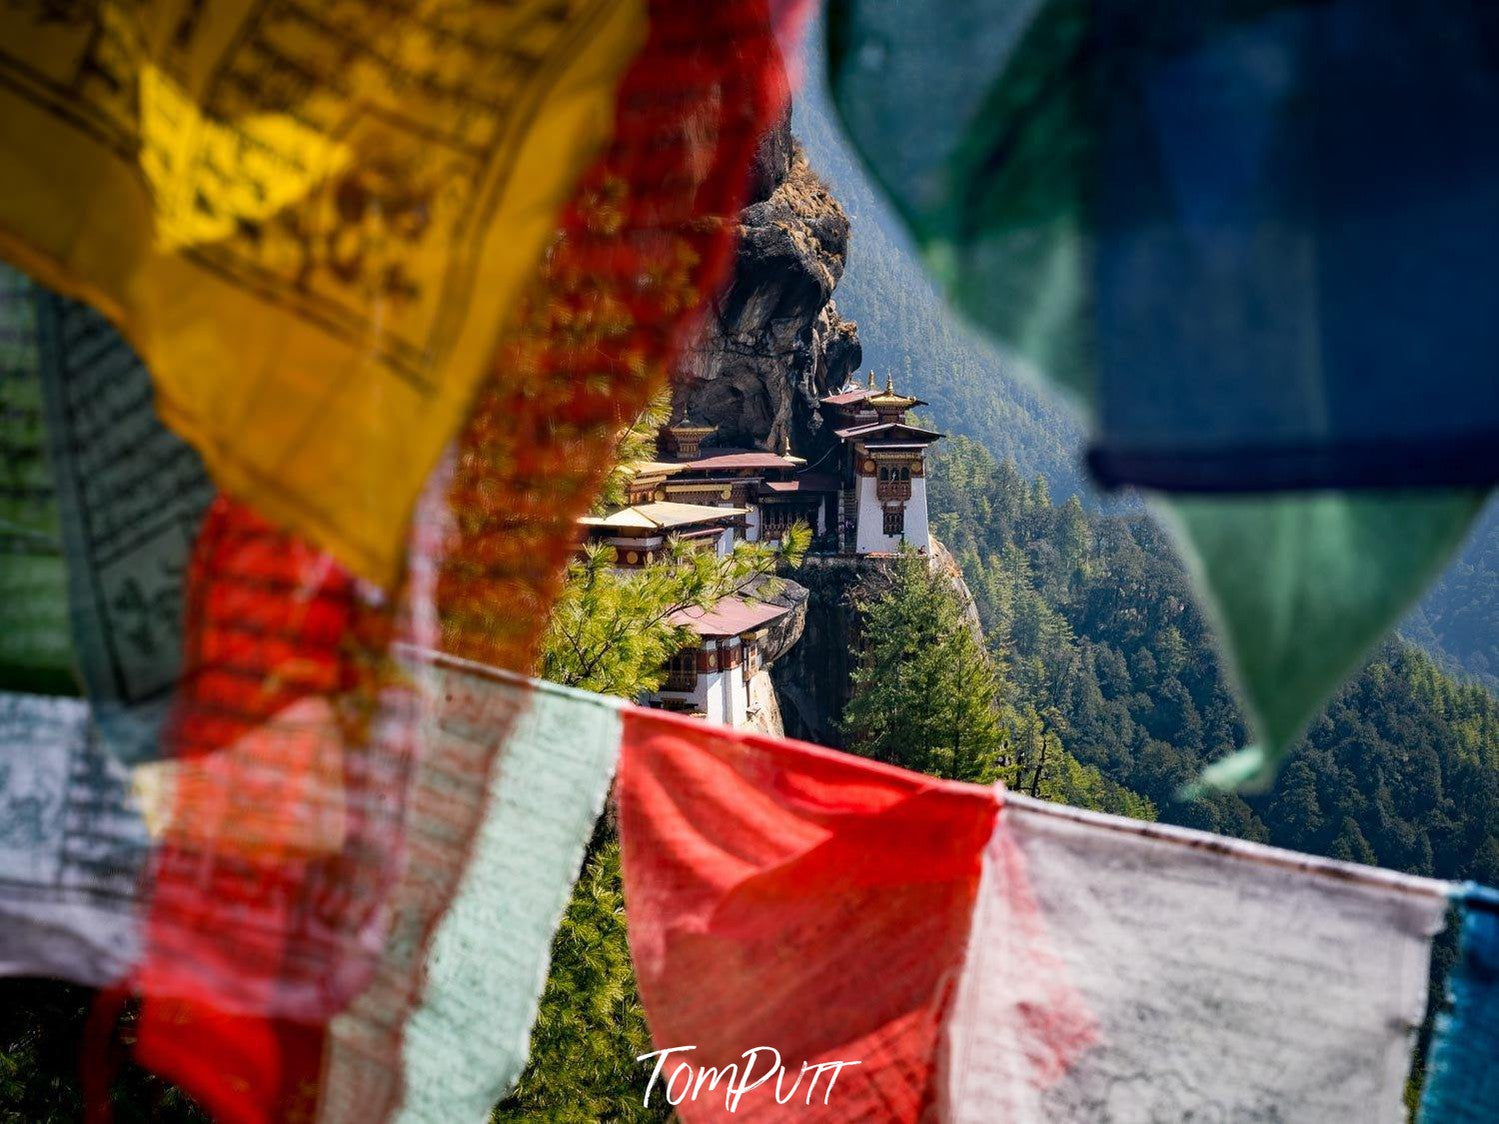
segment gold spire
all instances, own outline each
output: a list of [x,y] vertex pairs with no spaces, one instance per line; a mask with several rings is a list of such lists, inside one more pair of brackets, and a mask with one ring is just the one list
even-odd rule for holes
[[893,372],[887,371],[887,382],[884,391],[867,397],[865,403],[879,411],[888,411],[902,412],[918,404],[916,399],[898,394],[895,390],[893,383]]
[[684,409],[682,418],[668,425],[668,430],[674,433],[695,433],[704,435],[716,432],[716,426],[704,425],[694,422],[690,417],[690,413]]
[[788,429],[783,432],[781,446],[780,456],[784,459],[795,464],[806,465],[805,459],[794,455],[791,449],[791,444]]
[[872,368],[871,368],[868,373],[867,389],[872,390],[876,389],[876,375]]

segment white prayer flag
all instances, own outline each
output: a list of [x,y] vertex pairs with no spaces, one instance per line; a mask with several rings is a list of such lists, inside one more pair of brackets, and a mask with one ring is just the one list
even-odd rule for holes
[[[989,845],[967,961],[949,1030],[948,1119],[967,1122],[1307,1121],[1311,1124],[1396,1124],[1406,1119],[1401,1099],[1415,1030],[1425,1009],[1430,938],[1442,928],[1447,885],[1179,829],[1084,812],[1007,794],[997,830]],[[1036,965],[1051,963],[1084,1011],[1051,1000],[1037,1003]]]
[[[391,1117],[404,1123],[482,1121],[519,1077],[527,1057],[531,1028],[548,971],[552,941],[608,791],[619,749],[622,701],[534,681],[450,657],[408,650],[407,665],[423,682],[420,769],[440,772],[474,755],[474,747],[497,742],[483,817],[462,880],[429,945],[419,974],[404,967],[419,951],[411,940],[388,950],[372,989],[333,1021],[319,1120],[323,1124]],[[389,1020],[407,1010],[406,1004],[387,1002],[390,988],[413,977],[420,994],[403,1026]],[[397,894],[397,913],[415,894],[404,889]],[[419,861],[405,881],[423,878]],[[397,921],[394,940],[407,928]]]
[[55,976],[91,986],[118,983],[135,964],[141,945],[139,884],[147,854],[147,830],[131,795],[128,771],[103,749],[91,726],[89,704],[73,699],[0,693],[0,975]]

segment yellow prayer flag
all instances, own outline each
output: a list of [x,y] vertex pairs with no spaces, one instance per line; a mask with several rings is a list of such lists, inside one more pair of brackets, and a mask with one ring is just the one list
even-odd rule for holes
[[645,39],[644,0],[188,0],[107,0],[83,5],[16,0],[0,10],[0,252],[50,286],[93,303],[118,324],[150,366],[163,419],[199,449],[219,486],[327,549],[365,577],[388,586],[399,573],[409,516],[423,479],[457,426],[581,171],[611,133],[616,81]]

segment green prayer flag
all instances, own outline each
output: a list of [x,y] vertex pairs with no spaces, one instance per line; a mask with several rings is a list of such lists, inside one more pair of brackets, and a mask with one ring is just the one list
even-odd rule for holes
[[0,688],[44,694],[78,695],[80,689],[73,673],[68,621],[67,581],[56,492],[47,454],[43,394],[38,358],[35,305],[29,280],[0,267]]
[[168,431],[156,414],[151,376],[128,344],[104,317],[86,305],[49,292],[16,271],[0,265],[0,687],[42,694],[78,695],[80,682],[92,705],[91,716],[109,750],[129,764],[160,756],[160,733],[181,668],[184,579],[197,529],[215,491],[195,450]]
[[[1377,0],[1229,0],[1221,5],[1136,5],[1088,0],[949,0],[933,7],[890,0],[830,0],[827,19],[828,81],[845,132],[911,231],[927,266],[953,306],[1126,440],[1093,463],[1167,465],[1186,486],[1152,505],[1172,527],[1237,678],[1259,744],[1209,768],[1203,780],[1220,787],[1262,786],[1320,706],[1437,575],[1482,506],[1494,442],[1433,440],[1438,427],[1484,426],[1495,402],[1486,325],[1499,321],[1473,304],[1492,288],[1470,279],[1464,239],[1441,236],[1426,255],[1423,240],[1461,218],[1472,237],[1499,229],[1475,184],[1488,182],[1493,145],[1474,145],[1472,166],[1447,167],[1451,146],[1432,145],[1422,132],[1468,134],[1493,86],[1434,14]],[[1384,67],[1396,81],[1442,75],[1409,87],[1450,114],[1389,110],[1410,161],[1386,160],[1393,187],[1350,175],[1369,154],[1370,127],[1356,114],[1360,96],[1378,97]],[[1404,62],[1382,48],[1403,28],[1419,50]],[[1303,198],[1283,184],[1318,179],[1327,165],[1326,194]],[[1326,156],[1309,140],[1325,125],[1344,145]],[[1402,286],[1364,260],[1387,249]],[[1402,490],[1473,473],[1475,486]],[[1142,433],[1166,450],[1165,458],[1135,457]],[[1316,475],[1390,490],[1331,490]],[[1387,206],[1381,191],[1406,192],[1416,211]],[[1402,315],[1370,317],[1362,310],[1394,300]],[[1315,129],[1294,111],[1304,95],[1318,114]],[[1483,360],[1466,364],[1437,358],[1455,349]],[[1341,50],[1341,69],[1320,67],[1325,52]],[[1451,254],[1455,267],[1415,286]],[[1388,343],[1366,357],[1372,330]],[[1197,486],[1237,496],[1192,496]]]
[[1397,493],[1329,492],[1238,497],[1156,497],[1154,507],[1173,535],[1212,616],[1260,743],[1211,765],[1202,778],[1208,786],[1263,788],[1272,780],[1281,758],[1328,698],[1438,574],[1483,506],[1482,491],[1414,491]]

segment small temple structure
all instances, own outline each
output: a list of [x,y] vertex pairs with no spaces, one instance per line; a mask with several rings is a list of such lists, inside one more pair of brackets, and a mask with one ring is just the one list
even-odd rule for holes
[[[797,521],[812,529],[814,555],[889,556],[906,546],[926,555],[931,549],[926,491],[925,450],[943,434],[908,423],[906,413],[926,402],[897,392],[891,376],[880,389],[871,371],[867,386],[847,385],[818,403],[838,442],[810,467],[783,436],[778,452],[715,446],[716,427],[696,423],[686,414],[660,428],[656,459],[631,465],[625,491],[630,505],[610,514],[580,520],[586,539],[614,547],[617,566],[628,571],[660,559],[669,536],[727,555],[736,541],[775,542]],[[742,598],[726,598],[710,609],[685,611],[676,622],[693,631],[698,640],[671,660],[666,685],[647,702],[742,726],[754,716],[749,684],[759,667],[766,633],[789,609]]]
[[907,423],[905,414],[925,401],[897,393],[891,376],[883,390],[875,390],[872,372],[869,387],[843,390],[821,402],[841,443],[842,464],[841,526],[845,551],[861,555],[897,552],[903,544],[925,554],[930,548],[925,472],[925,450],[943,434]]
[[615,549],[615,565],[624,568],[639,568],[661,558],[668,535],[710,549],[720,556],[728,555],[737,537],[741,537],[749,509],[740,507],[703,505],[691,503],[652,501],[629,506],[599,517],[585,516],[579,520],[589,541],[607,544]]
[[820,400],[819,407],[838,440],[838,446],[813,466],[792,452],[787,436],[782,438],[780,452],[705,446],[717,430],[684,417],[663,427],[658,436],[659,460],[637,463],[626,489],[632,505],[668,504],[733,509],[742,513],[735,535],[751,542],[778,540],[792,523],[803,522],[814,532],[814,553],[866,555],[895,553],[905,544],[924,554],[930,547],[925,479],[925,450],[943,434],[908,423],[906,413],[926,402],[897,392],[891,376],[880,390],[871,372],[867,387],[849,385]]
[[763,665],[764,646],[772,626],[791,611],[786,607],[735,597],[726,597],[710,608],[681,610],[670,618],[673,624],[687,627],[698,637],[696,643],[679,651],[668,664],[666,681],[649,701],[660,708],[702,715],[706,720],[744,728],[755,716],[752,683]]
[[701,448],[701,440],[717,431],[685,419],[663,426],[657,441],[662,460],[638,464],[628,489],[631,502],[652,500],[741,507],[747,510],[742,537],[749,542],[778,540],[794,521],[806,522],[815,535],[826,535],[837,513],[829,500],[838,486],[831,476],[806,473],[806,460],[792,454],[788,439],[783,439],[780,453],[753,449]]

